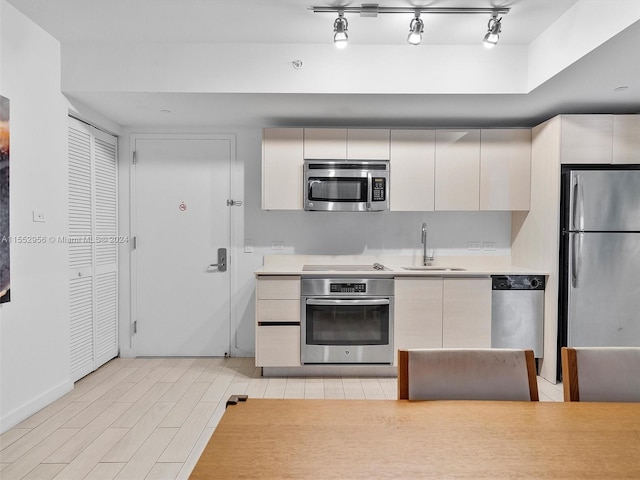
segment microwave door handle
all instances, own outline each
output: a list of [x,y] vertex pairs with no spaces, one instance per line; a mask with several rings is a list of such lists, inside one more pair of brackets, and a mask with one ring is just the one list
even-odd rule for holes
[[319,299],[315,298],[313,299],[307,299],[306,303],[307,305],[324,306],[338,306],[343,305],[362,306],[389,305],[390,303],[389,299],[356,299],[352,300],[344,299]]
[[371,211],[372,197],[372,176],[371,172],[367,172],[367,202],[366,207],[367,211]]

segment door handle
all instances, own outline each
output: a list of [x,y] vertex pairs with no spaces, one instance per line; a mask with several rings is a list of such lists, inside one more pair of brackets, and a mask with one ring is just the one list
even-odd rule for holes
[[584,197],[583,190],[582,179],[580,175],[576,175],[574,180],[574,184],[573,188],[574,192],[573,199],[574,205],[573,203],[572,222],[572,229],[582,231],[584,228]]
[[216,267],[220,272],[225,272],[227,269],[227,249],[225,248],[219,248],[217,252],[217,257],[218,263],[214,264],[210,264],[209,267],[210,268]]
[[582,232],[578,233],[573,233],[573,243],[571,276],[572,288],[579,288],[579,279],[581,259],[582,249],[582,238],[584,234]]

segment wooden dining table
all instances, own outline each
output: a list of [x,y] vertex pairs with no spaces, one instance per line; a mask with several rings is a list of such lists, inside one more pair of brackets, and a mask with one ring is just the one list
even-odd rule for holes
[[249,399],[245,402],[229,405],[191,474],[190,479],[365,479],[388,478],[419,479],[599,479],[640,479],[640,403],[591,403],[476,401],[330,400]]

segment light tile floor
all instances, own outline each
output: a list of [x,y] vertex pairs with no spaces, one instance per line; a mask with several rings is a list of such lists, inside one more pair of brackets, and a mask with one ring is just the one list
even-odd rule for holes
[[[262,378],[253,358],[116,358],[76,383],[74,390],[0,436],[0,478],[7,480],[27,479],[86,480],[92,479],[157,480],[187,479],[224,411],[226,401],[232,394],[246,394],[254,398],[307,398],[396,399],[396,378]],[[538,377],[540,401],[563,401],[562,386],[552,384]]]

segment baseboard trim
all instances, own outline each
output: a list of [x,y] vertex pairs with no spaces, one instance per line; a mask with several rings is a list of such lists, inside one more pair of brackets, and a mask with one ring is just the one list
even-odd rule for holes
[[74,384],[69,380],[65,380],[39,396],[0,418],[0,435],[27,418],[60,398],[67,393],[73,390]]
[[393,366],[369,365],[306,365],[298,367],[262,367],[262,377],[397,377],[397,367]]

